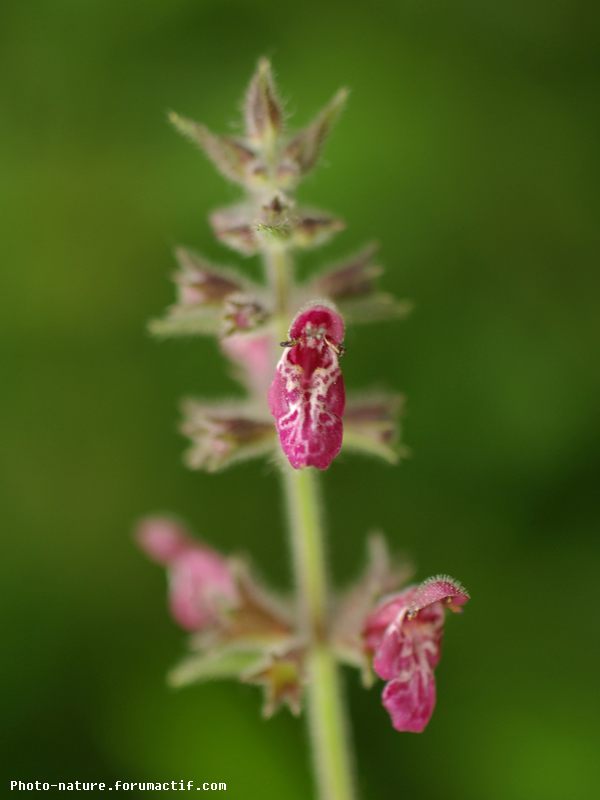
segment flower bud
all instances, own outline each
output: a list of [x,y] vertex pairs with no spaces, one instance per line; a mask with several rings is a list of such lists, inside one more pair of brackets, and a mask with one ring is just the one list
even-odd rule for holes
[[190,545],[189,533],[185,527],[172,518],[166,517],[148,517],[139,522],[134,536],[142,550],[154,561],[164,566],[172,562],[175,558],[183,553]]
[[169,575],[169,602],[172,615],[183,628],[190,631],[198,631],[216,624],[220,616],[238,603],[238,596],[232,572],[227,560],[218,553],[192,538],[183,526],[167,518],[156,518],[143,519],[136,531],[136,538],[141,548],[154,560],[167,567]]

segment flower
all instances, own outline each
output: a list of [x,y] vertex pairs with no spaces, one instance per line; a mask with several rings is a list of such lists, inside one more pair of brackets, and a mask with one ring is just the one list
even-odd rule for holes
[[235,607],[239,599],[232,570],[227,559],[215,551],[191,537],[186,528],[172,519],[160,517],[149,517],[140,522],[134,535],[142,550],[153,560],[167,567],[169,579],[169,602],[171,613],[178,624],[190,631],[197,631],[210,627],[216,623],[224,612]]
[[448,576],[438,574],[416,587],[410,587],[380,604],[367,619],[364,631],[364,639],[367,652],[374,654],[373,667],[378,676],[387,682],[382,695],[383,705],[390,714],[394,728],[399,731],[422,732],[430,720],[436,701],[434,670],[439,660],[445,609],[458,612],[469,599],[469,594],[459,582]]
[[341,450],[343,431],[342,417],[345,404],[345,390],[339,360],[343,350],[344,324],[340,315],[330,307],[320,304],[312,304],[300,312],[293,321],[289,331],[289,341],[282,343],[285,348],[269,391],[269,407],[275,420],[281,446],[292,467],[297,469],[308,466],[326,469]]

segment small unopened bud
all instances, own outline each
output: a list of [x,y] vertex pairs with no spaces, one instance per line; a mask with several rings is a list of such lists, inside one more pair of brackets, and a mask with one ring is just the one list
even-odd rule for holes
[[264,148],[270,148],[283,127],[283,113],[281,103],[278,97],[270,64],[267,59],[261,58],[247,91],[244,110],[245,114],[246,132],[249,139]]
[[167,567],[169,575],[169,601],[172,615],[181,626],[190,631],[198,631],[217,624],[219,617],[237,604],[238,596],[232,571],[228,561],[215,551],[193,538],[183,526],[168,518],[152,517],[141,521],[135,533],[138,543],[150,558]]
[[144,518],[138,525],[135,532],[136,541],[142,550],[154,561],[162,565],[167,565],[184,552],[190,545],[189,532],[183,525],[172,517],[157,517]]
[[192,445],[185,455],[186,464],[192,469],[201,469],[211,472],[219,471],[235,463],[265,454],[273,448],[275,442],[273,428],[269,421],[260,417],[249,405],[242,402],[205,403],[187,399],[183,405],[184,418],[180,428],[182,433],[191,439]]

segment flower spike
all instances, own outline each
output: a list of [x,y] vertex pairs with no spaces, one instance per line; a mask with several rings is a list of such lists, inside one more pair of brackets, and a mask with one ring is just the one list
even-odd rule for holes
[[[293,601],[267,589],[242,559],[227,557],[194,538],[182,524],[163,516],[142,520],[136,534],[140,548],[167,571],[169,607],[176,622],[190,634],[186,657],[169,673],[171,686],[229,677],[264,689],[263,715],[270,716],[284,704],[297,715],[304,692],[308,695],[320,798],[354,798],[351,760],[345,748],[343,713],[338,698],[336,660],[360,669],[365,687],[378,677],[385,681],[382,698],[396,730],[421,732],[430,721],[436,698],[434,670],[438,663],[446,610],[460,612],[470,597],[462,585],[447,575],[437,575],[418,585],[407,585],[413,567],[389,557],[382,536],[371,537],[367,565],[355,582],[337,595],[328,586],[315,469],[327,470],[343,446],[395,463],[408,451],[398,442],[402,396],[382,389],[347,398],[341,368],[346,324],[403,317],[411,307],[378,287],[381,267],[373,244],[301,281],[295,270],[295,253],[324,245],[346,225],[331,213],[299,204],[295,193],[298,183],[317,165],[325,143],[346,104],[348,91],[342,88],[305,128],[289,134],[269,60],[260,59],[245,95],[240,135],[217,135],[202,124],[171,112],[173,127],[199,147],[222,175],[244,188],[244,197],[211,213],[208,219],[218,242],[245,256],[261,256],[264,272],[263,283],[181,247],[176,252],[179,269],[173,277],[178,295],[163,317],[150,323],[150,330],[160,336],[211,334],[243,390],[244,397],[226,400],[185,400],[180,431],[191,440],[184,458],[189,468],[214,472],[247,458],[283,453],[292,469],[280,457],[290,521],[298,591]],[[291,317],[289,331],[281,330]]]

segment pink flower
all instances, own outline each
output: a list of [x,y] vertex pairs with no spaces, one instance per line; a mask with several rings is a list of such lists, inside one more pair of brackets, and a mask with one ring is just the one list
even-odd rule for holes
[[293,468],[311,466],[325,470],[341,450],[343,432],[342,417],[345,405],[345,388],[338,360],[343,351],[344,324],[341,316],[330,307],[320,304],[313,304],[299,313],[293,321],[289,333],[289,341],[284,343],[285,349],[278,365],[268,396],[270,409],[275,421],[282,448]]
[[237,333],[221,339],[221,347],[226,356],[237,366],[237,377],[253,392],[264,392],[269,385],[273,360],[271,338],[269,334],[258,333],[254,334]]
[[186,630],[197,631],[215,624],[224,611],[235,606],[237,602],[237,592],[229,563],[221,555],[192,538],[183,526],[169,518],[151,517],[140,522],[135,533],[136,539],[142,550],[153,560],[167,567],[169,579],[169,605],[174,619]]
[[430,578],[417,587],[410,587],[379,605],[367,619],[364,631],[364,638],[367,650],[374,655],[373,666],[376,673],[387,682],[382,697],[384,706],[390,715],[395,729],[401,731],[422,732],[430,720],[436,701],[434,669],[439,661],[445,611],[445,607],[458,613],[469,599],[469,595],[461,584],[448,576],[441,575]]

